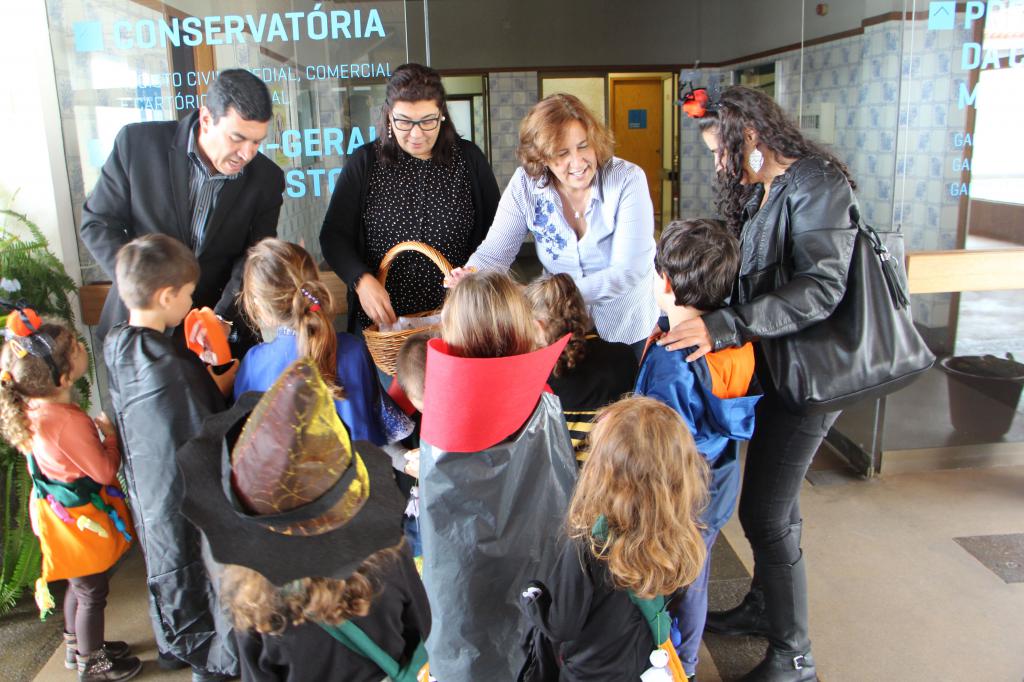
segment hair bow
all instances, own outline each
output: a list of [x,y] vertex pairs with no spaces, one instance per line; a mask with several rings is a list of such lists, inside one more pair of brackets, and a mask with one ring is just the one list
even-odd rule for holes
[[29,307],[24,300],[13,302],[0,299],[0,304],[12,310],[7,316],[4,332],[5,338],[13,345],[16,355],[20,358],[30,355],[43,359],[48,365],[55,385],[60,385],[60,373],[53,356],[55,345],[54,339],[49,335],[38,331],[42,324],[42,320],[36,311]]
[[692,71],[680,77],[680,100],[676,103],[681,104],[684,112],[691,118],[703,118],[709,113],[717,112],[721,93],[718,75],[708,79],[708,86],[699,88],[694,87],[697,71]]

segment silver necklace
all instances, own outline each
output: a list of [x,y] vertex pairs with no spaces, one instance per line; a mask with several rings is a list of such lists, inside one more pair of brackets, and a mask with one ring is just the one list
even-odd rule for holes
[[[573,216],[576,221],[579,222],[581,221],[584,213],[577,209],[567,193],[563,194],[563,196],[573,211]],[[584,199],[584,206],[587,202],[587,196]]]

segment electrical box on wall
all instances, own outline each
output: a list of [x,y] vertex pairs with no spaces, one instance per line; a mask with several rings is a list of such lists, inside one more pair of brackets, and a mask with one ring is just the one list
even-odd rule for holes
[[817,103],[804,105],[800,120],[800,128],[807,137],[823,144],[835,144],[835,104],[830,102]]

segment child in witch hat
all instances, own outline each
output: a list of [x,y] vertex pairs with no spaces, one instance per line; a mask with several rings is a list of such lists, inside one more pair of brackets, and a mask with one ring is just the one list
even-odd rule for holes
[[686,675],[674,649],[665,598],[692,582],[700,573],[706,553],[697,519],[707,500],[707,469],[682,418],[666,406],[648,398],[634,397],[614,403],[598,413],[590,438],[589,457],[581,472],[564,525],[565,540],[553,568],[522,587],[521,603],[533,626],[527,659],[519,679],[523,682],[654,680],[685,682]]
[[[109,571],[130,546],[134,532],[116,477],[121,458],[112,424],[104,414],[94,421],[72,401],[73,384],[88,371],[88,356],[84,346],[67,326],[42,321],[32,309],[17,306],[7,317],[6,340],[0,352],[0,434],[26,456],[33,485],[30,512],[34,532],[39,536],[42,555],[42,576],[36,583],[36,601],[45,616],[54,605],[46,583],[67,578],[68,586],[64,601],[66,666],[77,670],[81,682],[120,682],[136,676],[142,667],[125,642],[104,641],[104,609],[109,589]],[[101,442],[97,426],[105,434]]]
[[451,291],[442,312],[441,338],[428,341],[420,456],[420,522],[424,559],[424,581],[430,601],[434,628],[428,643],[432,673],[444,682],[516,679],[524,655],[519,646],[527,626],[517,606],[519,589],[525,581],[548,570],[555,557],[555,542],[576,477],[574,453],[557,396],[545,390],[545,383],[568,338],[536,350],[533,316],[520,287],[505,274],[489,271],[466,275]]
[[424,640],[430,627],[428,602],[408,549],[402,541],[401,519],[405,502],[392,476],[390,457],[368,441],[351,441],[334,408],[332,392],[310,360],[299,360],[288,367],[266,393],[245,393],[231,410],[207,419],[200,434],[177,452],[186,487],[183,513],[206,535],[214,559],[224,565],[221,594],[235,621],[243,680],[345,680],[349,682],[379,682],[385,675],[395,682],[426,679]]

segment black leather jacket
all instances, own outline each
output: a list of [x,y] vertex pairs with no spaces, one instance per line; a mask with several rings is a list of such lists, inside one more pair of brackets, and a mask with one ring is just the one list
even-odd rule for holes
[[764,190],[756,190],[744,210],[745,219],[741,234],[741,267],[731,306],[703,315],[715,350],[740,345],[748,341],[782,337],[829,317],[843,297],[857,230],[851,219],[851,208],[857,204],[852,189],[840,170],[820,158],[806,157],[798,160],[773,181],[764,207],[757,210]]

